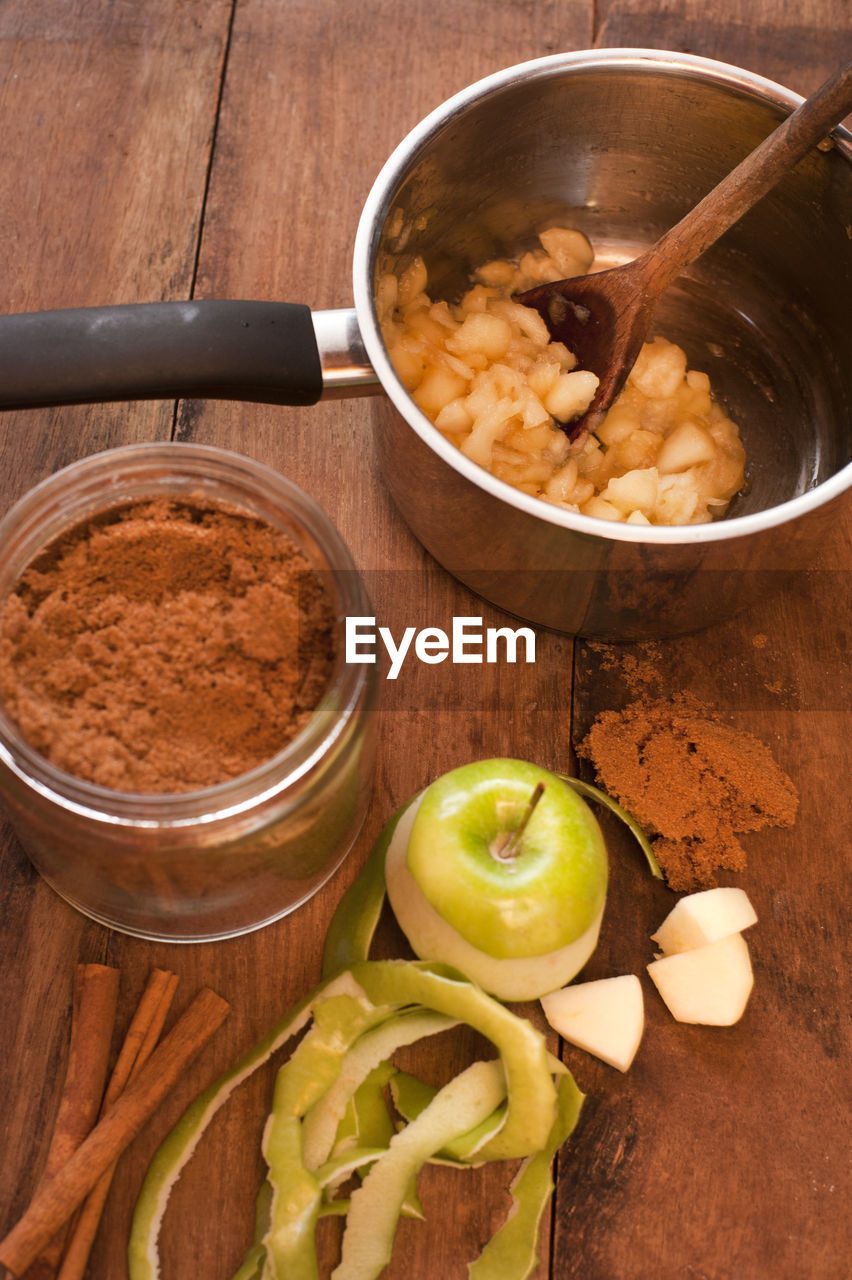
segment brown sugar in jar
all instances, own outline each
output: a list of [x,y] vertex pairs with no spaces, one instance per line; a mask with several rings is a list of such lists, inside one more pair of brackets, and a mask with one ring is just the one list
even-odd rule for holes
[[373,765],[375,670],[343,661],[344,618],[369,613],[369,602],[348,550],[321,507],[286,478],[249,458],[210,446],[153,442],[109,450],[61,470],[24,495],[0,522],[0,801],[24,849],[43,878],[72,905],[110,928],[152,939],[184,943],[232,937],[275,921],[312,896],[336,870],[352,846],[366,814]]
[[107,788],[146,793],[177,792],[209,787],[250,770],[282,749],[307,722],[328,684],[335,656],[332,609],[321,577],[283,532],[248,514],[202,498],[164,496],[110,508],[62,535],[29,567],[3,605],[0,617],[0,699],[27,742],[60,769]]

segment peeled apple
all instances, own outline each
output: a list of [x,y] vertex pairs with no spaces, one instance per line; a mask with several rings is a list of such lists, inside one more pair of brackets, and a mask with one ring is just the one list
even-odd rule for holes
[[497,758],[468,764],[438,778],[408,806],[388,839],[385,866],[386,891],[395,916],[417,956],[453,965],[492,994],[503,1000],[529,1000],[562,986],[578,973],[596,947],[605,905],[608,874],[607,853],[597,821],[585,801],[565,778],[525,761]]
[[423,895],[408,867],[406,857],[407,841],[421,802],[418,797],[401,817],[388,844],[385,866],[385,880],[389,901],[399,924],[419,958],[451,964],[491,994],[502,1000],[515,1001],[534,999],[569,982],[588,960],[596,945],[603,916],[603,906],[597,911],[591,923],[578,938],[557,950],[527,957],[498,958],[475,946],[444,919]]

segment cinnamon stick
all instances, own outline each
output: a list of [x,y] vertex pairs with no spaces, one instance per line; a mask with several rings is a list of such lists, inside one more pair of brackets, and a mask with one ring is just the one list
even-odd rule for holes
[[[129,1081],[133,1079],[150,1056],[160,1035],[178,982],[177,975],[164,970],[155,969],[151,973],[126,1035],[106,1091],[100,1115],[104,1115],[119,1097]],[[84,1201],[71,1227],[56,1280],[82,1280],[98,1228],[117,1164],[116,1160],[105,1172]]]
[[0,1263],[15,1277],[19,1277],[141,1129],[185,1070],[223,1022],[229,1010],[229,1004],[209,988],[204,988],[151,1055],[138,1074],[61,1169],[43,1184],[23,1216],[0,1244]]
[[76,966],[70,1047],[63,1092],[49,1148],[43,1179],[51,1176],[61,1168],[95,1123],[103,1096],[113,1031],[118,990],[119,974],[117,969],[99,964],[81,964]]
[[[70,1044],[65,1080],[43,1174],[36,1188],[36,1195],[41,1186],[61,1169],[92,1128],[98,1115],[103,1095],[114,1025],[119,977],[118,969],[98,964],[78,964],[75,971]],[[50,1280],[55,1274],[61,1256],[65,1235],[61,1231],[45,1248],[32,1267],[27,1280]]]
[[134,1073],[148,1057],[161,1032],[178,980],[176,975],[166,970],[154,969],[150,975],[126,1034],[103,1100],[101,1115],[115,1102]]

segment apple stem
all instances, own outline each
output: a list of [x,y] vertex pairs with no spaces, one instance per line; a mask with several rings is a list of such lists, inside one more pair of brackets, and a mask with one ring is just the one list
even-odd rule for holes
[[544,793],[545,787],[544,783],[540,781],[535,786],[517,827],[500,843],[492,849],[493,856],[501,861],[510,861],[516,856],[524,832],[540,799]]

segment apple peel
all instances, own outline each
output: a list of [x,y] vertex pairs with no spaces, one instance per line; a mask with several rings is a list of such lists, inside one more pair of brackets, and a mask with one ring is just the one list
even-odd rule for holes
[[[326,1197],[353,1173],[358,1173],[372,1164],[386,1152],[388,1144],[374,1148],[353,1148],[345,1155],[334,1158],[318,1170],[316,1175]],[[325,1198],[320,1209],[320,1217],[329,1216],[345,1216],[349,1211],[351,1201],[347,1198]],[[425,1216],[416,1193],[409,1190],[405,1198],[400,1212],[402,1217],[423,1220]]]
[[[345,1114],[337,1130],[332,1156],[343,1158],[347,1152],[359,1147],[363,1148],[386,1149],[396,1129],[383,1091],[398,1073],[391,1061],[384,1061],[374,1068],[357,1088],[348,1103]],[[424,1215],[416,1190],[412,1188],[403,1206],[403,1216],[422,1219]],[[321,1216],[328,1213],[344,1213],[348,1211],[348,1200],[338,1199],[330,1201],[326,1198],[321,1209]],[[325,1196],[329,1193],[329,1185],[324,1185]]]
[[359,962],[367,960],[386,897],[385,874],[385,862],[387,850],[399,821],[412,802],[410,801],[395,812],[382,829],[373,846],[363,867],[341,898],[329,924],[323,951],[322,976],[327,979]]
[[500,1052],[508,1087],[508,1107],[504,1125],[477,1154],[481,1160],[522,1158],[546,1145],[555,1114],[556,1090],[551,1074],[550,1057],[543,1037],[526,1019],[520,1018],[457,972],[417,962],[389,960],[369,962],[355,966],[351,972],[356,981],[376,1004],[386,1004],[390,998],[419,1004],[463,1021],[491,1041]]
[[506,1081],[499,1062],[475,1062],[445,1085],[417,1118],[394,1136],[387,1151],[371,1168],[362,1185],[353,1192],[343,1238],[340,1263],[332,1273],[331,1280],[375,1280],[390,1259],[396,1224],[400,1214],[405,1190],[425,1162],[451,1138],[476,1126],[494,1110],[506,1094]]
[[291,1009],[242,1057],[193,1101],[155,1153],[149,1166],[134,1211],[128,1248],[128,1264],[130,1280],[158,1280],[160,1273],[158,1242],[162,1221],[171,1192],[213,1118],[238,1087],[310,1022],[316,1003],[329,995],[340,993],[361,994],[350,973],[346,971],[319,986]]
[[554,1188],[551,1171],[556,1152],[573,1132],[578,1120],[584,1096],[570,1075],[566,1074],[560,1080],[558,1088],[557,1116],[545,1147],[524,1161],[511,1185],[512,1206],[505,1222],[485,1245],[478,1258],[468,1268],[469,1280],[527,1280],[539,1261],[537,1248],[541,1219]]
[[[353,1078],[351,1097],[331,1103],[337,1122],[335,1141],[345,1145],[314,1171],[304,1165],[303,1120],[333,1088],[343,1071],[346,1057],[364,1039],[394,1022],[411,1030],[417,1018],[432,1011],[427,1024],[435,1029],[462,1020],[496,1044],[500,1059],[479,1066],[501,1082],[493,1097],[478,1088],[475,1113],[457,1113],[438,1144],[475,1148],[475,1162],[514,1157],[526,1158],[548,1150],[558,1123],[557,1101],[571,1076],[548,1052],[540,1032],[451,969],[408,961],[365,961],[322,985],[287,1015],[245,1056],[191,1105],[153,1158],[134,1217],[128,1257],[130,1280],[150,1280],[159,1275],[158,1234],[170,1191],[208,1122],[234,1089],[273,1052],[312,1021],[304,1037],[277,1075],[273,1109],[263,1139],[270,1167],[270,1184],[258,1194],[255,1238],[237,1274],[241,1280],[316,1275],[315,1226],[321,1214],[348,1212],[380,1166],[383,1170],[366,1204],[396,1167],[399,1179],[418,1164],[426,1125],[394,1148],[410,1155],[384,1164],[391,1149],[420,1118],[394,1136],[373,1163],[374,1152],[363,1139],[353,1146],[353,1123],[384,1126],[377,1096],[393,1069],[384,1063],[368,1072],[359,1086]],[[391,1241],[397,1216],[419,1212],[413,1175],[393,1187],[393,1205],[384,1208]],[[348,1202],[327,1199],[346,1166],[372,1169]],[[356,1094],[367,1087],[370,1094],[363,1117],[356,1116]],[[357,1246],[362,1209],[355,1216]],[[536,1247],[534,1238],[527,1243],[531,1257]]]
[[355,1090],[348,1103],[345,1114],[338,1127],[334,1148],[334,1155],[342,1154],[351,1147],[362,1146],[386,1147],[393,1132],[393,1124],[384,1095],[384,1089],[398,1073],[392,1063],[385,1061],[374,1068]]
[[664,875],[655,855],[651,844],[643,829],[633,816],[606,792],[574,776],[561,773],[557,775],[570,785],[583,798],[591,800],[608,809],[624,823],[632,833],[641,847],[652,875],[658,879],[664,879]]
[[[482,1162],[476,1160],[476,1153],[504,1124],[506,1104],[502,1103],[493,1113],[470,1131],[451,1140],[431,1159],[431,1163],[457,1168],[472,1167],[481,1167]],[[437,1088],[406,1072],[397,1071],[389,1084],[395,1108],[406,1122],[414,1121],[437,1094]]]
[[274,1275],[313,1275],[316,1267],[314,1233],[322,1202],[322,1188],[312,1169],[304,1161],[302,1118],[319,1099],[325,1097],[339,1078],[347,1052],[364,1034],[393,1015],[393,1005],[374,1006],[368,999],[345,995],[334,995],[316,1003],[313,1012],[313,1025],[277,1074],[272,1109],[263,1137],[263,1152],[268,1165],[268,1180],[273,1188],[269,1229],[263,1241]]
[[[333,1191],[353,1174],[375,1162],[387,1150],[387,1144],[376,1147],[351,1147],[344,1154],[333,1157],[316,1169],[315,1175],[320,1186],[324,1193]],[[338,1206],[346,1202],[331,1200],[324,1205],[325,1210],[337,1211]]]
[[304,1117],[302,1135],[303,1161],[307,1168],[314,1170],[328,1158],[334,1146],[339,1126],[345,1115],[347,1105],[358,1086],[364,1082],[372,1070],[378,1067],[400,1048],[457,1026],[456,1020],[427,1010],[416,1009],[402,1013],[362,1036],[346,1054],[334,1082]]

